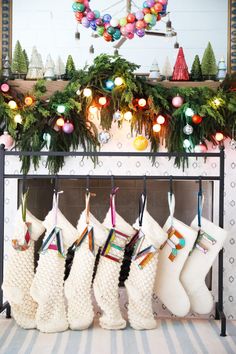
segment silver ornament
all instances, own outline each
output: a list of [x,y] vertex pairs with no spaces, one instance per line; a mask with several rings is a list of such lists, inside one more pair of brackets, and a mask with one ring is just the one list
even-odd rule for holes
[[193,127],[191,125],[187,124],[183,129],[184,134],[189,135],[191,135],[193,132]]
[[119,121],[123,119],[123,115],[121,111],[117,110],[118,111],[114,112],[113,116],[113,120],[116,122],[117,121]]
[[230,147],[231,145],[232,150],[236,150],[236,141],[233,137],[230,143]]
[[103,131],[98,134],[98,139],[101,144],[104,144],[108,143],[111,137],[109,132],[107,131]]

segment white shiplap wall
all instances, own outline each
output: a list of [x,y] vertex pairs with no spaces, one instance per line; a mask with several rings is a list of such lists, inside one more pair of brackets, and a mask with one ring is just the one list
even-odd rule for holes
[[[36,45],[38,49],[42,54],[44,59],[49,52],[55,60],[59,54],[65,61],[68,54],[72,54],[78,67],[83,67],[86,61],[91,62],[93,58],[89,53],[89,47],[92,43],[95,48],[95,55],[102,53],[108,53],[112,54],[114,50],[111,43],[107,43],[102,39],[95,39],[91,38],[91,30],[80,26],[81,32],[81,40],[77,41],[74,36],[76,24],[71,7],[73,1],[65,0],[49,0],[32,1],[28,0],[13,0],[13,46],[18,38],[27,51],[30,55],[33,45]],[[169,7],[173,24],[178,33],[178,39],[180,43],[184,48],[188,65],[191,67],[193,59],[196,54],[202,55],[209,40],[212,43],[217,59],[227,54],[227,0],[169,0]],[[121,48],[120,53],[128,59],[141,65],[141,71],[148,71],[154,58],[155,56],[162,68],[166,56],[168,55],[173,65],[176,57],[176,51],[173,47],[175,39],[167,39],[147,36],[141,39],[137,38],[126,42]],[[91,1],[91,8],[102,10],[111,5],[118,1],[112,0],[110,3],[105,0],[95,1]],[[124,13],[120,12],[126,0],[123,0],[120,5],[109,11],[112,15],[116,13],[118,18],[122,17]],[[141,7],[142,1],[138,0],[134,2]],[[164,25],[162,22],[157,25],[163,29]]]

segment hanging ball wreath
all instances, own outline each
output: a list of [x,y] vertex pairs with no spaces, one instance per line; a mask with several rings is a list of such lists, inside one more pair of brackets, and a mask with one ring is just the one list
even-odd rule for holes
[[75,14],[76,20],[86,28],[90,28],[95,31],[100,36],[104,38],[107,42],[119,40],[122,36],[129,39],[133,39],[135,34],[139,37],[143,37],[145,34],[145,30],[151,30],[161,18],[161,17],[166,15],[167,5],[168,0],[150,0],[144,1],[142,10],[139,10],[135,13],[130,13],[125,17],[118,19],[113,17],[109,14],[101,15],[98,10],[91,10],[89,4],[89,0],[78,0],[71,5]]

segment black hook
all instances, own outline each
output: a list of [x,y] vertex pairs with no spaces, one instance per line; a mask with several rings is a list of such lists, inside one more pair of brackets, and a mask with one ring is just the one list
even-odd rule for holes
[[147,191],[147,182],[146,175],[144,175],[143,180],[143,193],[146,197]]
[[203,195],[202,194],[202,176],[199,176],[199,194]]
[[114,189],[115,185],[114,181],[114,177],[112,174],[111,179],[111,183],[112,191]]
[[26,178],[25,174],[23,174],[22,183],[22,194],[24,195],[26,192]]
[[57,174],[54,178],[54,190],[57,196],[59,184],[59,179]]
[[173,192],[173,177],[171,174],[170,179],[170,193],[172,196]]

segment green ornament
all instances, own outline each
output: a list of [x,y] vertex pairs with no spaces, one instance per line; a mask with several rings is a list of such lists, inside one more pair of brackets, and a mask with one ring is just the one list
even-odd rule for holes
[[77,11],[80,12],[84,12],[85,8],[84,4],[80,3],[77,3]]
[[106,29],[102,26],[97,26],[97,32],[99,36],[102,36],[105,30]]
[[111,26],[109,28],[108,26],[107,32],[111,35],[113,35],[115,32],[115,28]]

